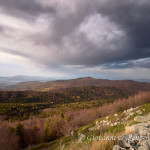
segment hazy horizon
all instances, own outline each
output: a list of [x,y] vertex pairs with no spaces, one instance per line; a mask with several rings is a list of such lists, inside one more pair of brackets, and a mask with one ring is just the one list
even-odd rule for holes
[[141,79],[143,78],[139,79],[129,78],[126,79],[116,78],[117,79],[113,78],[115,79],[109,78],[103,78],[88,76],[73,77],[67,78],[69,77],[60,77],[62,78],[57,77],[43,76],[33,76],[21,75],[17,75],[15,76],[0,76],[0,80],[1,84],[3,82],[9,81],[7,82],[17,82],[15,83],[19,82],[17,83],[22,82],[31,82],[29,81],[33,82],[31,81],[44,82],[52,81],[61,80],[70,80],[74,79],[87,78],[99,79],[110,80],[131,80],[141,82],[150,82],[150,79]]

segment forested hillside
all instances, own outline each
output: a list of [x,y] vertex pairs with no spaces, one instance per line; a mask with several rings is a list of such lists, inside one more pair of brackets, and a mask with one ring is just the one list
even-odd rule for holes
[[63,89],[75,87],[88,86],[105,87],[110,87],[121,88],[121,89],[136,93],[137,93],[140,91],[150,91],[150,83],[143,82],[139,82],[130,80],[114,80],[100,79],[96,79],[89,77],[85,78],[81,78],[69,80],[59,80],[48,82],[27,82],[21,83],[7,87],[6,90],[20,90],[24,91],[25,90],[42,91],[50,91],[63,90]]
[[103,87],[85,86],[87,87],[82,87],[65,89],[61,91],[49,92],[28,91],[0,91],[0,102],[3,103],[24,103],[47,102],[55,104],[60,103],[67,103],[79,101],[83,101],[100,100],[112,100],[121,98],[125,98],[132,94],[130,93],[132,92],[124,91],[118,88],[107,87]]

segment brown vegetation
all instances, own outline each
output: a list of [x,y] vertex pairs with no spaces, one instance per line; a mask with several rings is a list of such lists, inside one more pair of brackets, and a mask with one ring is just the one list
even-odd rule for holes
[[[143,104],[150,103],[150,92],[146,93],[141,93],[133,97],[127,98],[129,99],[118,100],[112,103],[103,105],[102,107],[83,110],[73,111],[67,112],[63,114],[59,115],[56,115],[52,117],[44,118],[34,118],[20,122],[21,126],[16,122],[14,123],[10,123],[2,121],[1,125],[0,126],[0,142],[1,148],[3,145],[3,150],[8,149],[10,148],[8,147],[14,147],[10,149],[13,150],[17,150],[20,146],[25,147],[29,145],[32,145],[37,144],[43,141],[43,142],[47,142],[66,135],[70,130],[75,129],[87,124],[92,123],[95,119],[116,113],[117,111],[121,111],[132,107],[136,107]],[[22,143],[23,141],[23,145],[21,145]],[[23,125],[23,130],[22,128]]]
[[10,149],[14,150],[18,150],[19,148],[19,138],[12,129],[13,128],[10,128],[8,123],[4,122],[2,122],[4,123],[0,122],[0,150],[12,150]]

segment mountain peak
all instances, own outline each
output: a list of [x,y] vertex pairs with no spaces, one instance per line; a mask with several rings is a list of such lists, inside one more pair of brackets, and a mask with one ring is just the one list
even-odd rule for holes
[[88,77],[82,77],[77,79],[91,79],[89,80],[94,79],[96,78]]

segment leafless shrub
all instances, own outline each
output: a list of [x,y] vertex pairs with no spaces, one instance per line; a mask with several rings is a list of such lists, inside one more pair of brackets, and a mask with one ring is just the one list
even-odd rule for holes
[[12,129],[12,127],[11,129],[8,125],[8,123],[4,122],[6,123],[2,123],[0,126],[0,150],[18,150],[19,148],[19,139],[18,137]]

